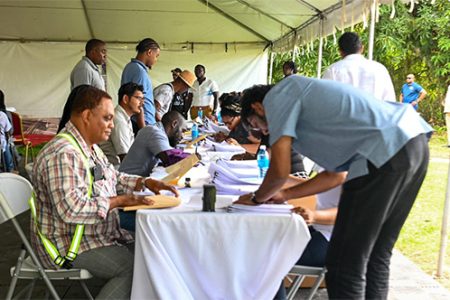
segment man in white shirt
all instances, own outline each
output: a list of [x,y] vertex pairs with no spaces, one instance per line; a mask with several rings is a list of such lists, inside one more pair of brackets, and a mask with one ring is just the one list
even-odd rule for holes
[[89,85],[105,91],[105,83],[101,74],[101,70],[99,69],[98,65],[103,65],[106,61],[106,57],[107,51],[105,42],[97,39],[91,39],[86,43],[85,48],[85,54],[82,58],[77,64],[72,71],[70,76],[71,90],[78,86],[83,85]]
[[343,59],[331,65],[324,73],[323,79],[328,79],[346,83],[363,90],[373,95],[376,99],[395,102],[396,100],[394,87],[390,76],[385,66],[378,62],[366,59],[362,54],[364,48],[358,35],[353,32],[346,32],[340,37],[338,42],[340,54]]
[[153,90],[156,112],[156,121],[159,122],[162,120],[163,115],[167,113],[169,110],[175,93],[182,94],[189,88],[192,88],[195,80],[195,76],[191,71],[185,70],[178,74],[178,75],[173,81],[169,83],[165,83],[160,85]]
[[207,79],[205,76],[206,71],[203,65],[197,64],[194,71],[197,78],[193,85],[193,89],[189,90],[188,98],[188,102],[190,109],[191,119],[195,119],[198,115],[198,111],[202,109],[204,117],[210,117],[215,114],[218,106],[218,102],[219,90],[217,83],[211,79]]
[[107,141],[100,143],[99,145],[107,157],[109,162],[117,168],[123,160],[125,156],[128,152],[134,140],[134,135],[131,120],[132,115],[140,113],[142,109],[144,101],[143,86],[130,82],[121,86],[119,90],[119,104],[115,107],[114,123],[114,127]]

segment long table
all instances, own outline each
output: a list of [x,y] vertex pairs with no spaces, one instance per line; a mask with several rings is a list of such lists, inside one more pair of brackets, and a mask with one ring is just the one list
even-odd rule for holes
[[223,209],[236,198],[219,196],[215,213],[201,212],[201,189],[187,189],[181,191],[183,204],[176,208],[161,210],[138,210],[136,217],[136,235],[135,258],[132,299],[272,299],[278,289],[283,278],[299,258],[310,238],[306,224],[300,216],[292,214],[228,213]]

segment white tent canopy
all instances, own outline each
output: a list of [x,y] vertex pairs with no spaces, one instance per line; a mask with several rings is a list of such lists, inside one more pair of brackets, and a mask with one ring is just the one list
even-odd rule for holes
[[331,33],[338,28],[344,28],[368,18],[372,0],[324,0],[318,1],[284,0],[153,0],[126,1],[122,0],[70,0],[62,1],[20,0],[10,1],[0,0],[0,88],[5,92],[7,105],[16,107],[21,114],[42,117],[58,117],[69,92],[69,75],[72,68],[84,53],[85,42],[92,38],[98,38],[108,42],[108,59],[106,71],[108,92],[114,96],[119,87],[121,71],[130,58],[135,56],[134,47],[141,38],[150,37],[161,43],[162,51],[159,61],[150,72],[155,85],[172,80],[169,71],[175,67],[191,69],[198,63],[206,65],[206,76],[217,81],[222,92],[242,89],[257,83],[265,83],[267,79],[267,49],[280,50],[291,50],[294,46]]

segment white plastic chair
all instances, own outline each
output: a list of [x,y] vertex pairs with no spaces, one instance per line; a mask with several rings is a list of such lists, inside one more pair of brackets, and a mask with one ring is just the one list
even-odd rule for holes
[[0,224],[5,222],[11,220],[15,228],[23,243],[22,248],[15,267],[12,267],[10,272],[12,278],[6,299],[12,299],[18,279],[31,280],[31,283],[16,295],[15,298],[24,298],[22,295],[27,292],[26,298],[30,299],[36,280],[41,279],[45,281],[48,291],[54,299],[60,299],[51,281],[54,280],[78,280],[86,294],[88,299],[93,299],[84,281],[93,277],[86,269],[59,269],[55,270],[49,269],[44,269],[15,217],[29,209],[27,200],[32,196],[33,189],[30,183],[24,178],[18,175],[11,173],[0,173]]
[[317,277],[316,281],[315,281],[313,286],[312,286],[308,295],[307,300],[311,300],[319,287],[325,276],[326,272],[326,268],[304,266],[302,265],[295,265],[290,271],[287,275],[296,276],[292,283],[290,288],[288,289],[287,300],[292,300],[297,292],[306,276],[310,276]]

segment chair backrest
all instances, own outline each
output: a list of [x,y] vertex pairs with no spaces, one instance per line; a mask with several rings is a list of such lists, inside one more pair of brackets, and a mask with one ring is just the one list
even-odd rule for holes
[[24,141],[25,137],[24,134],[22,118],[19,114],[15,112],[11,112],[12,122],[13,129],[14,129],[13,134],[15,137],[22,138]]
[[12,173],[0,173],[0,224],[1,224],[28,210],[29,208],[28,201],[32,194],[33,188],[29,181],[23,177]]

